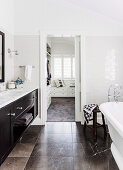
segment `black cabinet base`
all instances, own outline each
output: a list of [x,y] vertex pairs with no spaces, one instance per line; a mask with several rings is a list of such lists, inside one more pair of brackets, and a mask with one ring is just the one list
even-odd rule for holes
[[[23,134],[28,128],[34,120],[38,114],[38,89],[37,89],[32,92],[8,105],[1,109],[0,110],[0,165],[2,164],[12,150],[23,135]],[[30,112],[32,116],[32,120],[31,118],[26,125],[26,126],[24,125],[22,119],[20,118],[24,117],[25,114],[29,116]]]

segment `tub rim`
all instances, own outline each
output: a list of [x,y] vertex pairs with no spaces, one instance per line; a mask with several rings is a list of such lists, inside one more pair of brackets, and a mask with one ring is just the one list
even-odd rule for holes
[[112,114],[108,111],[106,107],[107,105],[111,105],[113,103],[114,105],[114,103],[118,104],[116,103],[121,103],[123,104],[123,102],[119,102],[115,103],[117,102],[105,102],[107,103],[102,103],[99,107],[100,110],[104,115],[108,121],[115,129],[122,138],[123,138],[123,126],[118,120],[117,121],[113,115],[112,117]]

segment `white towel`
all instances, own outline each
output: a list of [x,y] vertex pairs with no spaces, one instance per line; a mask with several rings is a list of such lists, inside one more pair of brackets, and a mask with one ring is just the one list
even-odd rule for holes
[[30,65],[26,65],[25,68],[25,80],[27,81],[31,81],[32,70],[32,66]]

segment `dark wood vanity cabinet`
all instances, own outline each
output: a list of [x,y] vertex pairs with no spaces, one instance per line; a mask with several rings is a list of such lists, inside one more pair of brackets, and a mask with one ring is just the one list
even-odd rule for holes
[[8,151],[10,149],[11,145],[11,122],[10,118],[11,110],[12,109],[11,105],[8,106],[1,109],[0,110],[0,157],[1,159],[5,157],[7,153],[5,152]]
[[[38,113],[38,90],[35,90],[30,93],[17,100],[10,104],[0,109],[0,164],[2,164],[2,163],[13,148],[17,142],[31,123],[34,120]],[[29,114],[31,113],[33,117],[29,124],[25,126],[25,125],[22,124],[20,120],[25,114]]]

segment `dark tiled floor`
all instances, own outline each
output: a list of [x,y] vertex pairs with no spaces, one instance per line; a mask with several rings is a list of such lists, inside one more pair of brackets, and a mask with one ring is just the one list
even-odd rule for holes
[[47,112],[47,121],[50,122],[71,122],[75,121],[75,98],[73,97],[65,97],[67,98],[61,97],[54,97],[52,98],[51,99],[51,104]]
[[[6,160],[3,164],[0,170],[24,170],[24,166],[26,170],[119,170],[115,162],[110,150],[111,140],[109,134],[106,140],[103,139],[103,130],[101,129],[98,130],[98,139],[96,144],[92,138],[92,132],[88,128],[86,132],[86,136],[83,132],[83,127],[80,123],[68,122],[48,122],[45,127],[43,126],[31,126],[25,134],[21,141],[21,143],[16,146],[14,150]],[[23,145],[25,149],[21,149]],[[24,155],[22,158],[22,154]]]

